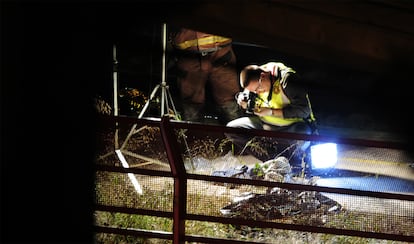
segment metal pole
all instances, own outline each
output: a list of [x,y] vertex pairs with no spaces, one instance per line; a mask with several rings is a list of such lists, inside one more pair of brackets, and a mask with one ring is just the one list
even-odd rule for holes
[[166,81],[166,39],[166,23],[163,23],[162,33],[163,43],[163,49],[162,64],[162,68],[161,73],[162,71],[161,84],[162,88],[161,101],[161,117],[166,113],[165,108],[164,106],[166,101],[165,102],[166,93],[165,95]]
[[[115,43],[113,46],[113,104],[114,116],[118,116],[118,70],[117,51]],[[118,136],[119,131],[118,130],[118,123],[117,121],[116,126],[114,141],[114,145],[115,149],[118,149],[119,147]]]
[[114,112],[114,116],[118,116],[118,76],[117,65],[118,65],[116,49],[116,45],[114,43],[113,48],[113,63],[114,67],[113,72],[113,94]]

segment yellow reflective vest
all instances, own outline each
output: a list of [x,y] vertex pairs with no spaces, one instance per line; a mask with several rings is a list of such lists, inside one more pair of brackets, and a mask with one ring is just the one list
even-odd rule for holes
[[221,48],[225,46],[230,45],[233,39],[227,37],[219,36],[207,33],[196,31],[189,29],[182,28],[180,32],[175,36],[174,41],[174,45],[177,49],[193,51],[208,52],[216,51]]
[[[260,68],[271,73],[274,79],[271,93],[272,92],[270,100],[269,99],[269,92],[259,94],[259,98],[257,102],[256,106],[269,108],[276,109],[281,109],[285,107],[291,103],[289,99],[285,94],[283,90],[287,85],[287,79],[290,74],[297,72],[291,68],[286,66],[282,63],[274,62],[270,62],[260,66]],[[304,122],[304,118],[281,118],[273,116],[260,116],[261,120],[269,124],[280,126],[287,126],[292,124],[296,122]],[[313,115],[311,111],[311,116],[313,119]]]

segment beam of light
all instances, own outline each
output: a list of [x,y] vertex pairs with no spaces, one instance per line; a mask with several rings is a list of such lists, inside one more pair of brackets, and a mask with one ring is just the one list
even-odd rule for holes
[[324,143],[322,144],[318,144],[311,146],[311,158],[312,168],[317,169],[329,168],[334,167],[337,162],[337,145],[334,143]]
[[[128,173],[128,176],[130,180],[138,194],[142,195],[143,193],[142,189],[135,176],[133,173]],[[121,162],[122,166],[125,168],[129,168],[129,164],[127,162],[125,158],[121,152],[121,150],[117,149],[119,150],[115,150],[117,156]]]

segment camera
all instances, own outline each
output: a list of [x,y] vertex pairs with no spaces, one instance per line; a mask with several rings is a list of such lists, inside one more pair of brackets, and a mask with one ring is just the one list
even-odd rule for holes
[[243,102],[244,101],[248,103],[247,104],[246,113],[253,114],[256,104],[256,100],[258,97],[257,93],[253,92],[245,91],[244,92],[240,92],[239,97],[241,94]]

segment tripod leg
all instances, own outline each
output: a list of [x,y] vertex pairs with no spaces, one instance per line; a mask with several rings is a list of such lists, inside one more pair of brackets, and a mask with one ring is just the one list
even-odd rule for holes
[[[142,117],[146,111],[149,105],[149,104],[154,97],[156,93],[160,86],[161,85],[157,85],[153,90],[148,101],[147,101],[139,115],[138,118],[142,118]],[[123,143],[121,147],[120,146],[120,150],[123,150],[131,136],[135,133],[135,129],[137,125],[138,124],[134,124],[131,129],[129,133]]]
[[148,101],[147,101],[139,115],[138,118],[142,118],[142,117],[146,111],[149,105],[149,104],[153,99],[158,89],[159,89],[160,85],[158,84],[153,90]]
[[167,98],[171,103],[172,108],[174,113],[174,118],[177,120],[181,120],[181,118],[179,117],[173,101],[171,94],[167,88]]

